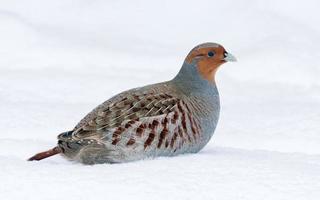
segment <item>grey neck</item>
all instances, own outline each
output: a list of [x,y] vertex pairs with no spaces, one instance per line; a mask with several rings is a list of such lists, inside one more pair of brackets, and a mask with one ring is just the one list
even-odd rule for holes
[[208,96],[214,95],[218,95],[218,91],[215,83],[211,83],[208,81],[202,78],[199,73],[195,62],[191,63],[184,62],[179,72],[176,76],[172,81],[182,92],[189,96],[190,95],[206,95],[204,96],[210,95]]

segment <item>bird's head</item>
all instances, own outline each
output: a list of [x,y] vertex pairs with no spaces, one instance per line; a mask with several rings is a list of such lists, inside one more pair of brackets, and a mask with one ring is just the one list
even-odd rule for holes
[[191,65],[196,67],[198,72],[202,78],[210,82],[214,82],[215,80],[215,76],[216,72],[220,65],[230,61],[232,62],[236,61],[236,58],[231,54],[226,51],[223,46],[220,45],[215,43],[204,43],[199,45],[192,49],[188,55],[185,60],[186,63],[191,64]]

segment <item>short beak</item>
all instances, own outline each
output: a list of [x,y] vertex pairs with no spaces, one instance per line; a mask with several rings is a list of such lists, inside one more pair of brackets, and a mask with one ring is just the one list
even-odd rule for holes
[[233,55],[227,52],[225,52],[224,55],[224,59],[223,60],[227,62],[236,62],[237,60]]

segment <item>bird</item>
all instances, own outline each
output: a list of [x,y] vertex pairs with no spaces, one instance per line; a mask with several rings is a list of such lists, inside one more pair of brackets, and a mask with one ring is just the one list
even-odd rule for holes
[[189,153],[197,153],[208,143],[216,128],[220,112],[220,100],[215,78],[218,69],[223,63],[236,61],[236,58],[221,45],[216,43],[208,42],[196,46],[187,55],[177,75],[171,80],[128,90],[116,95],[96,107],[88,114],[71,130],[58,135],[57,146],[49,150],[37,154],[28,159],[29,161],[40,160],[56,154],[60,154],[69,160],[88,165],[108,163],[122,163],[158,157],[169,157]]

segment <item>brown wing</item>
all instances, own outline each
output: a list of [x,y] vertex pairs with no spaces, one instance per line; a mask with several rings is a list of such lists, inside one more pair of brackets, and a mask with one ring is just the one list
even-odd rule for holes
[[90,120],[82,126],[77,128],[73,133],[73,137],[80,138],[85,138],[117,127],[121,127],[121,123],[127,122],[127,127],[131,123],[145,117],[152,117],[170,113],[174,108],[179,100],[169,94],[161,93],[157,94],[150,92],[148,93],[134,94],[130,94],[126,95],[122,98],[110,104],[106,107],[100,107],[94,111],[95,116]]
[[199,121],[193,117],[188,105],[182,100],[164,92],[156,94],[152,92],[136,93],[132,93],[124,95],[116,101],[114,101],[105,107],[101,106],[96,109],[89,115],[91,120],[88,120],[71,133],[67,139],[70,142],[79,143],[92,142],[120,146],[133,147],[135,151],[142,150],[160,149],[165,150],[171,149],[173,152],[185,145],[194,143],[200,136],[200,132]]

